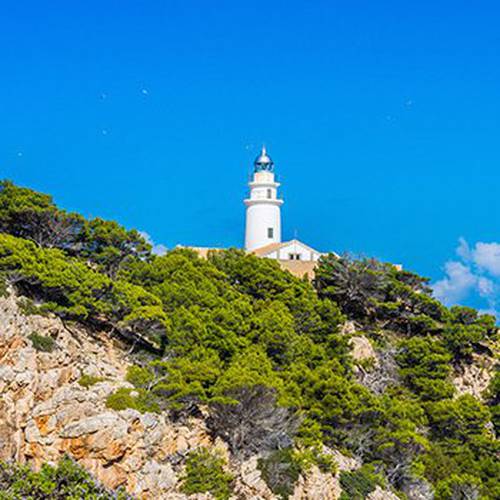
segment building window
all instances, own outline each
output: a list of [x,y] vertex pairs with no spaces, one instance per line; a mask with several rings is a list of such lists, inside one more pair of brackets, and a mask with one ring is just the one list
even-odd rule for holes
[[290,253],[289,256],[289,260],[301,260],[301,255],[298,253]]
[[269,239],[272,239],[274,236],[274,232],[273,228],[268,228],[267,233]]
[[267,190],[267,198],[270,199],[272,198],[272,191],[269,187]]

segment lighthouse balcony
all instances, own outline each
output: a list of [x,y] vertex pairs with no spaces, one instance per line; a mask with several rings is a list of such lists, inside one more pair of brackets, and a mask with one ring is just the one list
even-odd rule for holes
[[254,188],[264,187],[277,188],[281,185],[279,182],[271,181],[265,181],[259,180],[257,181],[253,181],[248,184],[251,189]]
[[260,205],[271,205],[280,206],[285,202],[281,199],[276,199],[278,198],[272,199],[271,199],[263,197],[261,198],[248,198],[243,201],[246,206],[262,204]]

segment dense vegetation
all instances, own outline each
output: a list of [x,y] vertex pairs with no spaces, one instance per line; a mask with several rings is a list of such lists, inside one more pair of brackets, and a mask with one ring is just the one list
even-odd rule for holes
[[[226,441],[237,459],[259,452],[266,457],[261,463],[264,476],[273,469],[288,471],[270,485],[285,498],[298,474],[313,463],[325,468],[333,467],[323,445],[339,448],[366,464],[358,473],[343,474],[343,485],[353,498],[362,498],[379,483],[409,496],[435,494],[435,499],[500,498],[499,448],[495,433],[499,430],[500,376],[495,377],[482,402],[469,395],[457,397],[451,379],[453,369],[472,363],[477,355],[490,352],[498,337],[494,318],[464,307],[446,308],[433,298],[426,279],[377,260],[322,257],[314,283],[295,278],[271,260],[260,259],[237,250],[214,252],[205,261],[188,249],[176,249],[163,256],[152,255],[149,246],[138,233],[101,219],[88,220],[56,208],[50,197],[4,182],[0,187],[0,271],[5,280],[33,302],[40,311],[52,311],[65,320],[76,320],[135,344],[137,363],[127,374],[137,391],[122,390],[107,401],[111,408],[135,407],[141,411],[170,411],[172,418],[183,418],[207,407],[210,415],[207,422],[212,432]],[[356,364],[351,357],[350,335],[340,330],[347,319],[355,322],[357,331],[370,338],[378,352],[379,364]],[[193,455],[187,467],[216,468],[224,479],[220,498],[225,498],[228,481],[216,459]],[[187,482],[185,488],[199,488],[196,482]]]
[[69,458],[65,456],[57,466],[43,465],[39,472],[33,472],[29,467],[14,464],[0,463],[0,500],[80,500],[84,499],[101,500],[126,500],[132,498],[122,491],[112,492],[97,483],[88,473]]

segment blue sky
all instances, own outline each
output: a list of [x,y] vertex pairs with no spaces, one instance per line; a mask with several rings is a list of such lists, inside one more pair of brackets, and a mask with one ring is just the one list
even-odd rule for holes
[[[0,176],[52,194],[60,205],[87,215],[111,218],[149,233],[155,241],[171,247],[179,243],[209,246],[237,246],[242,245],[245,185],[252,160],[265,141],[284,187],[284,238],[294,234],[318,249],[363,253],[401,264],[442,283],[436,291],[447,303],[463,302],[487,309],[496,307],[500,247],[490,246],[500,239],[500,29],[500,6],[494,2],[440,2],[272,1],[130,1],[44,2],[4,0],[0,5]],[[488,267],[478,256],[490,251]],[[489,289],[480,278],[491,280]]]

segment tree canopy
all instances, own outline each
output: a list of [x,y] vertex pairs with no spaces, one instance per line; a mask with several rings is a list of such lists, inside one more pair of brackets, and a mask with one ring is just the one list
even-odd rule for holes
[[[189,249],[176,249],[157,257],[138,232],[101,219],[90,219],[59,209],[50,197],[5,181],[0,184],[0,275],[21,294],[33,301],[36,311],[47,311],[117,335],[137,348],[147,348],[155,355],[136,353],[137,366],[129,371],[129,381],[137,387],[137,398],[130,391],[116,395],[109,404],[149,411],[169,411],[175,419],[208,410],[210,430],[227,441],[236,457],[293,447],[313,456],[321,464],[323,445],[334,446],[360,459],[366,466],[359,474],[343,477],[348,491],[367,491],[384,481],[405,495],[411,488],[434,489],[437,498],[458,498],[471,492],[485,499],[499,498],[498,432],[500,409],[500,378],[497,373],[482,401],[469,395],[457,397],[451,378],[454,369],[468,365],[498,338],[494,318],[465,307],[447,308],[433,298],[427,279],[378,260],[327,255],[320,260],[313,283],[296,278],[269,259],[261,259],[238,250],[216,251],[203,260]],[[381,361],[393,368],[361,366],[351,356],[351,335],[341,328],[347,319],[354,322],[355,329],[370,340]],[[361,371],[386,377],[377,390],[358,375]]]

